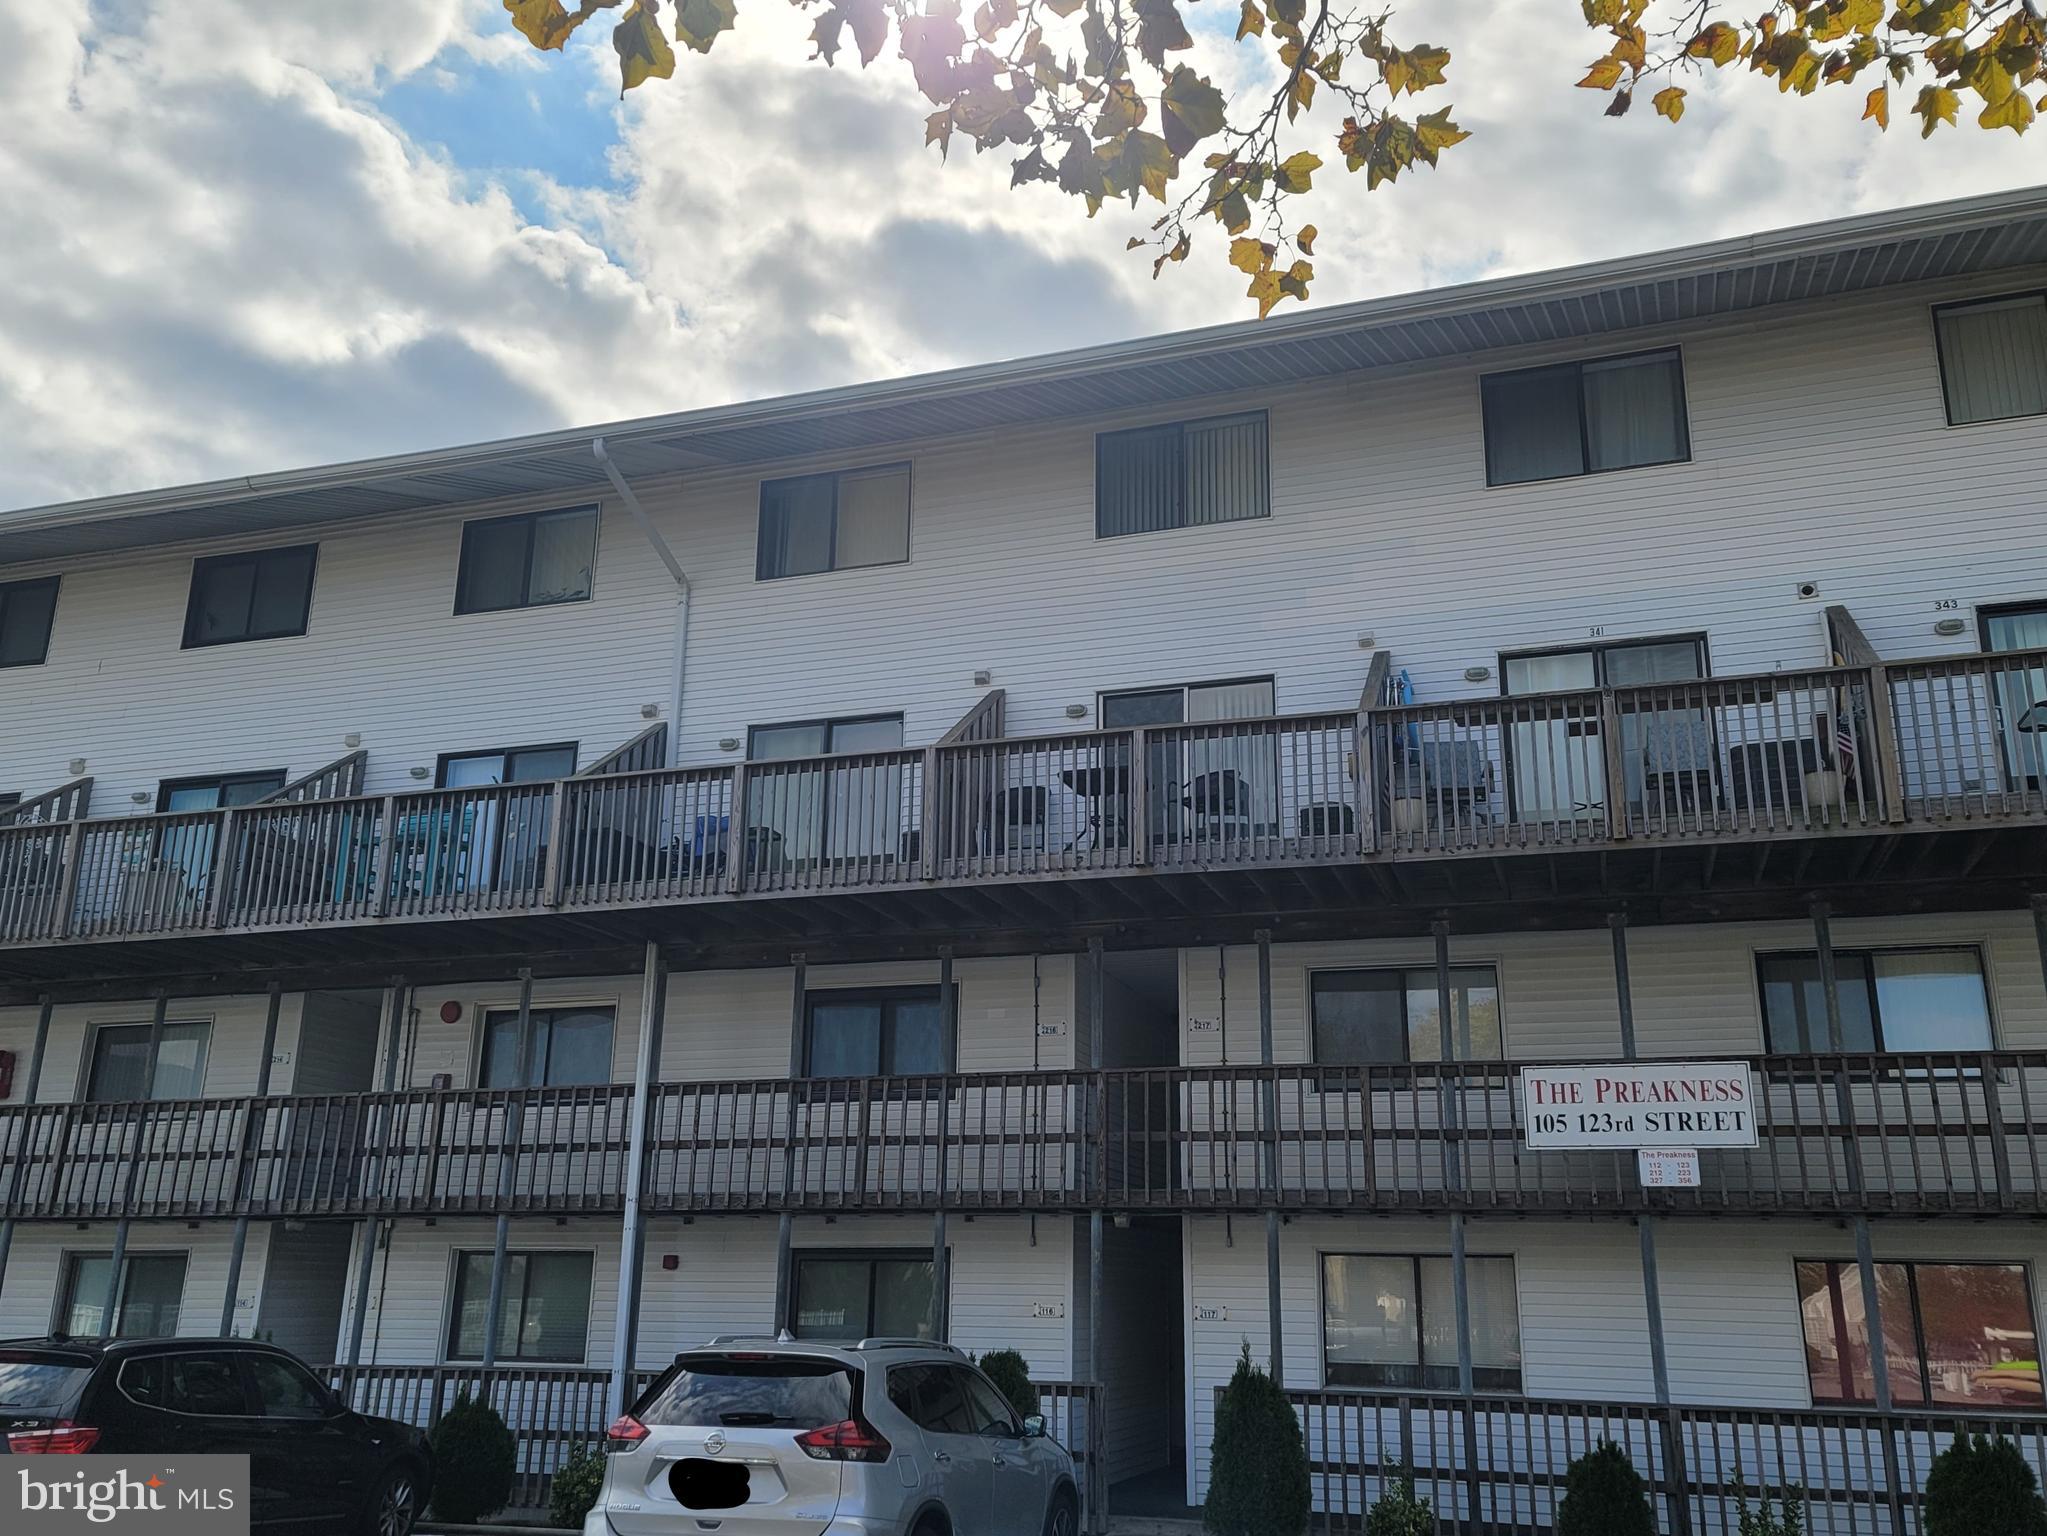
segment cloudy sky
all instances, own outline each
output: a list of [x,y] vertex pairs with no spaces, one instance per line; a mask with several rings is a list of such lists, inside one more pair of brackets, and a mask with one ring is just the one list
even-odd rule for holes
[[[739,31],[621,103],[604,21],[563,55],[535,55],[510,29],[498,0],[0,0],[9,42],[0,52],[0,407],[0,508],[406,450],[925,370],[1248,316],[1241,282],[1213,253],[1152,282],[1147,261],[1122,249],[1133,218],[1113,209],[1094,221],[1049,187],[1010,192],[1005,162],[922,149],[924,105],[892,57],[867,70],[807,62],[806,21],[786,0],[741,0]],[[1324,304],[2039,181],[2047,139],[1964,131],[1922,145],[1909,118],[1882,138],[1858,122],[1860,90],[1789,101],[1747,74],[1702,82],[1677,128],[1642,111],[1616,123],[1572,83],[1597,51],[1572,0],[1403,0],[1401,36],[1452,47],[1455,115],[1475,135],[1437,170],[1367,195],[1360,179],[1326,175],[1314,301]],[[1259,81],[1228,49],[1229,0],[1198,0],[1200,64],[1242,91]]]

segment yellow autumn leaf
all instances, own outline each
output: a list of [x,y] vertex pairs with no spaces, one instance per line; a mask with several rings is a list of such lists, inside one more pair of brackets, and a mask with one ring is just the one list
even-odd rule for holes
[[1881,130],[1887,130],[1889,118],[1889,86],[1879,85],[1870,91],[1866,100],[1863,120],[1874,120]]
[[1276,179],[1282,190],[1291,193],[1304,193],[1310,190],[1312,173],[1323,165],[1320,157],[1308,151],[1299,151],[1279,165]]
[[1591,67],[1586,76],[1577,83],[1580,88],[1600,90],[1612,89],[1620,81],[1623,71],[1623,66],[1620,60],[1609,55],[1596,61]]
[[1272,249],[1255,238],[1241,237],[1232,240],[1229,249],[1230,264],[1249,275],[1254,275],[1269,264]]
[[1680,87],[1670,86],[1657,92],[1652,99],[1652,105],[1655,111],[1673,123],[1678,122],[1683,114],[1686,91]]
[[650,78],[671,78],[675,67],[675,56],[654,15],[636,0],[614,29],[612,42],[620,60],[622,84],[621,94],[640,85]]
[[2016,89],[2002,101],[1986,106],[1978,118],[1979,126],[1988,129],[2008,127],[2019,133],[2023,134],[2033,121],[2034,111],[2032,104],[2023,92]]
[[1930,137],[1939,122],[1944,121],[1951,125],[1956,123],[1960,97],[1950,89],[1928,85],[1922,88],[1912,110],[1923,119],[1922,137]]
[[548,50],[560,49],[582,19],[580,14],[572,18],[558,0],[504,0],[504,8],[509,14],[516,29],[537,48]]
[[1262,35],[1265,30],[1265,16],[1255,0],[1243,0],[1236,37],[1240,42],[1246,35]]
[[1319,233],[1316,226],[1312,224],[1306,224],[1300,229],[1295,238],[1295,244],[1305,254],[1313,256],[1313,244]]

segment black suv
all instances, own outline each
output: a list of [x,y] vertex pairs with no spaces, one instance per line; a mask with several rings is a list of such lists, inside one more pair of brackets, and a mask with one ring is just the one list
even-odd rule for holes
[[250,1518],[260,1528],[407,1536],[430,1493],[432,1460],[424,1435],[409,1425],[355,1413],[295,1357],[275,1347],[243,1340],[83,1340],[60,1337],[0,1342],[0,1452],[11,1454],[244,1454],[250,1457]]

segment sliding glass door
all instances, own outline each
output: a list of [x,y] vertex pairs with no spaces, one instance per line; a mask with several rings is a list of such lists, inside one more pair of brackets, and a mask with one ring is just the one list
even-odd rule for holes
[[[901,763],[814,762],[791,769],[771,769],[752,774],[748,786],[749,833],[768,844],[758,856],[771,862],[811,864],[820,860],[895,859],[904,855],[906,778]],[[759,764],[898,751],[903,745],[903,719],[898,715],[758,726],[750,732],[749,759]]]
[[[1515,816],[1522,820],[1601,820],[1606,815],[1607,771],[1597,704],[1588,699],[1583,704],[1545,710],[1540,719],[1512,723],[1507,737]],[[1628,642],[1503,659],[1502,674],[1507,696],[1589,691],[1603,687],[1628,688],[1697,679],[1706,675],[1702,638]],[[1653,757],[1657,772],[1705,772],[1711,750],[1707,723],[1701,710],[1629,710],[1622,712],[1620,752],[1627,804],[1642,805]]]
[[[2039,791],[2047,786],[2047,664],[2026,664],[1994,673],[1998,727],[2004,767],[2012,787]],[[1980,619],[1984,649],[1996,653],[2047,651],[2047,603],[1984,612]]]
[[[1148,738],[1146,751],[1147,821],[1153,842],[1211,841],[1276,829],[1278,818],[1276,748],[1270,740],[1225,732],[1171,732]],[[1271,717],[1276,711],[1274,680],[1262,678],[1105,694],[1100,701],[1104,729],[1150,728]]]

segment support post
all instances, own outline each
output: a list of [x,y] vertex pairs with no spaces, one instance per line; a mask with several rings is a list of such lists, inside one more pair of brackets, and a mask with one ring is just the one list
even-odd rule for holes
[[[53,1000],[47,993],[39,998],[38,1018],[25,1083],[23,1106],[29,1109],[35,1104],[53,1011]],[[8,1176],[8,1191],[5,1203],[10,1210],[14,1206],[31,1153],[28,1138],[35,1130],[32,1114],[25,1114],[22,1120],[22,1141],[13,1149]],[[4,1291],[5,1277],[15,1222],[10,1216],[0,1223],[0,1291]]]
[[[275,1044],[281,1006],[281,986],[274,979],[268,986],[265,1026],[254,1099],[247,1110],[232,1181],[231,1196],[238,1207],[243,1206],[249,1163],[259,1148],[264,1112],[261,1100],[269,1095]],[[249,1216],[242,1209],[236,1216],[222,1307],[220,1337],[231,1337],[249,1226]]]
[[932,1243],[932,1263],[933,1287],[929,1310],[930,1337],[936,1342],[945,1342],[947,1337],[949,1279],[947,1214],[942,1206],[933,1212]]
[[[515,1089],[504,1101],[504,1127],[500,1146],[496,1222],[481,1364],[480,1399],[489,1401],[497,1353],[498,1323],[503,1302],[509,1238],[509,1204],[516,1187],[516,1167],[523,1116],[523,1100]],[[517,1020],[516,1073],[523,1080],[530,1057],[532,1034],[532,974],[530,968],[521,968]]]
[[783,1186],[784,1209],[780,1213],[778,1225],[774,1330],[781,1332],[793,1322],[793,1215],[789,1207],[794,1200],[794,1155],[798,1114],[798,1084],[806,1066],[807,963],[805,953],[797,952],[791,955],[792,979],[792,1004],[789,1061],[788,1123],[784,1149]]
[[616,1413],[624,1413],[631,1402],[630,1383],[635,1356],[644,1263],[646,1219],[641,1197],[651,1114],[651,1094],[660,1061],[668,971],[659,943],[649,940],[644,953],[639,1040],[636,1051],[633,1093],[629,1106],[623,1188],[624,1200],[617,1311],[612,1350],[610,1396]]
[[1627,1061],[1637,1060],[1639,1054],[1632,998],[1627,935],[1628,915],[1624,909],[1608,913],[1608,922],[1611,932],[1622,1056]]
[[[1810,913],[1814,928],[1817,963],[1826,1016],[1829,1052],[1839,1059],[1846,1050],[1838,972],[1831,934],[1831,908],[1823,899],[1811,902]],[[1859,1197],[1863,1190],[1863,1173],[1855,1124],[1853,1097],[1847,1073],[1837,1062],[1834,1083],[1838,1127],[1842,1142],[1844,1173],[1851,1194]]]
[[168,1005],[167,992],[161,989],[156,994],[129,1157],[100,1322],[99,1338],[108,1338],[115,1334],[117,1309],[122,1289],[122,1276],[130,1232],[132,1208],[139,1181],[141,1159],[148,1139],[150,1107]]
[[2043,975],[2047,977],[2047,893],[2036,893],[2030,897],[2030,906]]
[[[1254,933],[1257,951],[1261,1073],[1259,1110],[1262,1123],[1259,1158],[1266,1172],[1261,1180],[1262,1191],[1268,1199],[1276,1200],[1280,1194],[1281,1172],[1279,1159],[1276,1080],[1272,1071],[1275,1057],[1270,930],[1261,928]],[[1283,1332],[1280,1248],[1281,1219],[1276,1208],[1268,1208],[1266,1215],[1266,1256],[1268,1299],[1269,1369],[1275,1383],[1284,1386]]]
[[[377,1244],[378,1220],[372,1215],[361,1223],[361,1251],[346,1359],[343,1363],[351,1366],[361,1364],[361,1349]],[[403,978],[394,976],[385,993],[386,1036],[384,1044],[383,1092],[388,1096],[394,1090],[400,1037],[403,1025],[405,990]],[[369,1192],[374,1193],[374,1182],[372,1178]]]
[[788,1328],[793,1319],[791,1309],[793,1216],[786,1210],[780,1214],[778,1221],[775,1293],[773,1330],[778,1333]]
[[933,1217],[933,1287],[929,1311],[929,1326],[932,1339],[941,1343],[947,1338],[949,1275],[946,1199],[950,1182],[948,1166],[949,1148],[948,1126],[951,1103],[951,1076],[957,1071],[957,1006],[953,948],[944,945],[939,952],[939,975],[942,1066],[948,1080],[940,1091],[936,1206]]

